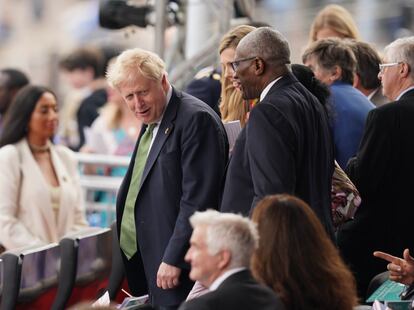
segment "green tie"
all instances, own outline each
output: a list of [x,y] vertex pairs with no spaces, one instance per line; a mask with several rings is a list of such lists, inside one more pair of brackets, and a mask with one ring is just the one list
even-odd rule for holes
[[120,246],[127,258],[129,259],[136,253],[137,249],[135,218],[135,204],[139,190],[140,183],[147,158],[153,134],[153,130],[157,124],[150,124],[141,138],[138,147],[130,183],[125,204],[121,223],[120,242]]

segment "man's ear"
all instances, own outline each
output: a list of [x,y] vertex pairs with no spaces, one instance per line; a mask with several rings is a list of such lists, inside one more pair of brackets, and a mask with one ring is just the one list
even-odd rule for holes
[[340,79],[342,75],[342,68],[337,65],[335,65],[331,70],[331,74],[330,78],[332,82],[337,81],[335,80],[340,80]]
[[355,72],[353,75],[353,87],[358,89],[358,88],[360,85],[360,78]]
[[257,75],[258,76],[263,74],[265,69],[265,61],[264,63],[263,59],[256,57],[254,60],[254,64],[255,75]]
[[218,266],[221,270],[226,269],[229,265],[231,261],[232,257],[231,252],[228,250],[222,250],[219,254],[219,261]]
[[401,76],[405,78],[408,77],[408,76],[410,72],[410,68],[408,64],[406,63],[402,63],[402,65],[400,67],[400,71],[399,71]]

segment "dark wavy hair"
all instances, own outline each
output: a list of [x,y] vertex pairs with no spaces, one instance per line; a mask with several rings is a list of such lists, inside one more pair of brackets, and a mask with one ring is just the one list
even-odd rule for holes
[[27,85],[20,90],[16,95],[6,115],[0,140],[0,147],[18,142],[27,135],[27,129],[33,112],[40,97],[45,93],[50,93],[57,97],[51,90],[43,86]]
[[311,208],[303,201],[295,197],[286,194],[268,196],[259,202],[252,215],[253,221],[257,223],[260,238],[259,247],[255,252],[252,259],[252,272],[259,281],[274,290],[285,304],[286,309],[295,310],[350,310],[357,304],[356,284],[352,274],[341,259],[338,251],[328,236],[323,226]]

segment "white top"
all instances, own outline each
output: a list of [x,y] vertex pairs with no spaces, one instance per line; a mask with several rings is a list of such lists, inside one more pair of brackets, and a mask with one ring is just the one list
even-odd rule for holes
[[262,101],[268,93],[273,85],[279,80],[283,77],[281,76],[277,78],[268,84],[262,92],[260,96],[260,101]]
[[212,291],[216,290],[227,278],[236,273],[248,269],[245,267],[241,267],[237,268],[233,268],[228,270],[221,275],[213,281],[214,282],[210,285],[209,290]]
[[150,151],[156,136],[159,128],[160,123],[161,124],[163,117],[168,105],[170,100],[172,96],[172,88],[170,84],[168,91],[167,92],[166,100],[166,104],[163,112],[161,116],[161,117],[157,123],[156,121],[156,126],[154,127],[153,132],[152,138],[149,150]]

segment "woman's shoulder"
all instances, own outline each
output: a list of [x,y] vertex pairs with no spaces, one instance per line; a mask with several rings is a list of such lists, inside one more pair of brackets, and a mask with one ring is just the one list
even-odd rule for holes
[[22,142],[21,140],[20,142],[19,142],[12,144],[8,144],[0,148],[0,159],[3,160],[17,161],[17,160],[19,157],[19,148],[21,148]]
[[69,160],[75,162],[76,162],[76,159],[75,152],[63,145],[54,145],[53,147],[56,153],[61,157],[67,160]]

